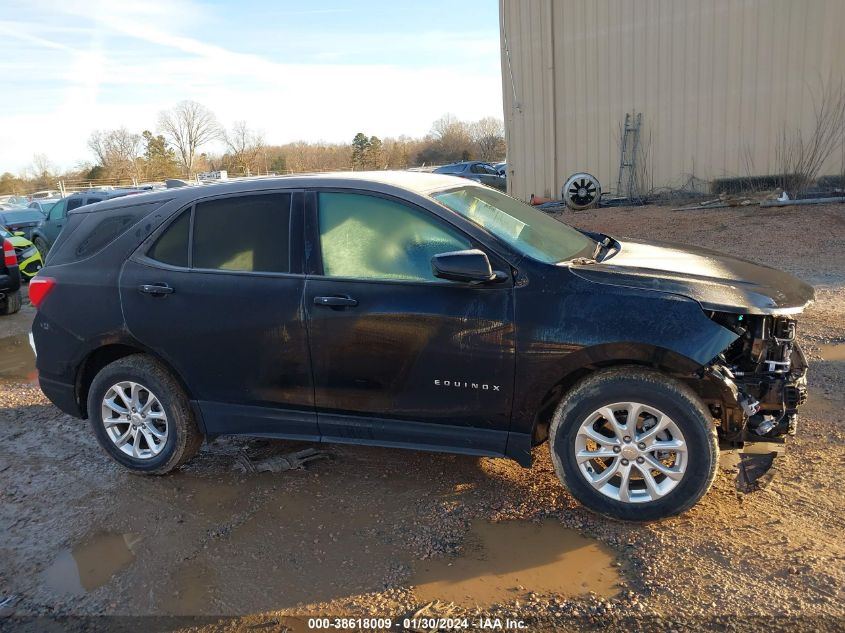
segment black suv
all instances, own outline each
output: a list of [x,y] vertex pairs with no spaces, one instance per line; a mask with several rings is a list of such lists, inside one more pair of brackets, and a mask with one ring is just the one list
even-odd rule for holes
[[61,410],[89,420],[101,445],[119,464],[138,472],[165,473],[192,458],[204,438],[234,434],[410,448],[512,458],[530,466],[533,447],[548,439],[558,475],[575,497],[597,512],[626,519],[647,520],[678,513],[693,505],[709,488],[717,468],[717,434],[732,444],[790,433],[805,392],[806,361],[795,341],[795,317],[813,297],[813,289],[787,274],[715,252],[578,231],[502,193],[459,178],[406,171],[261,179],[182,188],[118,199],[74,210],[40,273],[31,284],[31,299],[38,309],[33,330],[41,388]]
[[51,207],[46,217],[41,219],[37,226],[31,229],[31,234],[26,236],[35,244],[43,258],[45,257],[65,225],[68,213],[80,207],[128,195],[140,193],[140,189],[125,188],[102,190],[98,189],[74,193],[58,201]]

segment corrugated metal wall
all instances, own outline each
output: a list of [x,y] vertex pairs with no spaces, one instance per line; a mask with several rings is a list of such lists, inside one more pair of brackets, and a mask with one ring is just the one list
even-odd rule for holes
[[[503,93],[511,193],[525,200],[532,194],[558,197],[565,178],[575,171],[589,171],[599,178],[605,191],[615,189],[619,163],[621,126],[626,112],[642,112],[641,140],[653,186],[681,186],[691,174],[701,179],[745,176],[748,156],[757,175],[776,173],[775,146],[781,131],[812,128],[814,98],[831,76],[838,82],[845,76],[845,0],[500,0]],[[842,171],[842,155],[830,159],[825,172],[836,173]]]

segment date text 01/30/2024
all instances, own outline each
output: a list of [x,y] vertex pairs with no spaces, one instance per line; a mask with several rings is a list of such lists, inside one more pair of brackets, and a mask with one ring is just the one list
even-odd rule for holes
[[[448,618],[422,617],[420,618],[404,618],[401,623],[402,628],[414,630],[523,630],[528,627],[523,619],[517,619],[489,617],[479,617],[475,619],[463,618]],[[373,630],[388,630],[393,628],[395,622],[390,618],[308,618],[308,629],[319,629],[356,630],[361,628]]]

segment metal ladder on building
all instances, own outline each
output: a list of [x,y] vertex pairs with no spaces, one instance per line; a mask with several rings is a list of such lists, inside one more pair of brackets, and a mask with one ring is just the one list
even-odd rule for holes
[[617,183],[616,195],[630,199],[638,196],[638,192],[635,192],[635,178],[637,157],[639,146],[641,121],[642,113],[626,113],[624,122],[620,156],[620,160]]

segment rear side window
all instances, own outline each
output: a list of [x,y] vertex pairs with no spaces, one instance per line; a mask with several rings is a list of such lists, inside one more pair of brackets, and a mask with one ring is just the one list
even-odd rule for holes
[[81,196],[76,198],[68,199],[67,207],[67,211],[70,211],[74,209],[78,208],[82,206],[82,200]]
[[286,273],[290,271],[289,250],[289,234],[291,195],[286,193],[237,196],[197,203],[194,213],[191,267],[196,268],[240,271]]
[[156,241],[148,253],[149,257],[165,264],[182,267],[189,267],[188,253],[190,222],[190,210],[181,214],[179,218],[172,223]]

